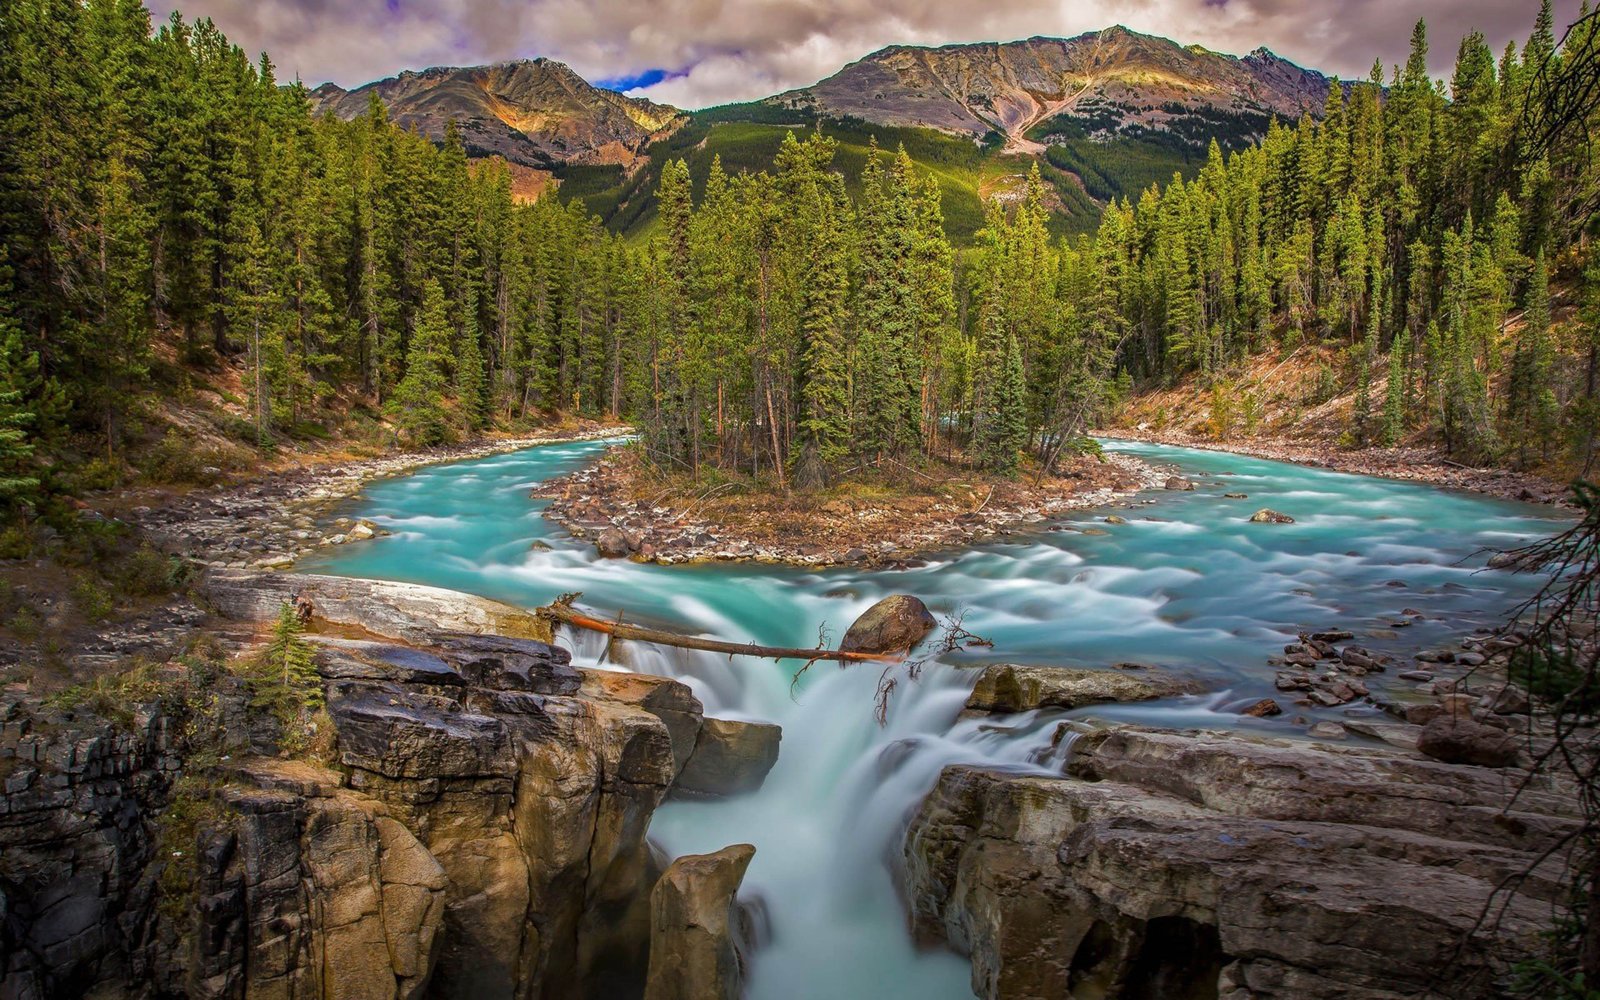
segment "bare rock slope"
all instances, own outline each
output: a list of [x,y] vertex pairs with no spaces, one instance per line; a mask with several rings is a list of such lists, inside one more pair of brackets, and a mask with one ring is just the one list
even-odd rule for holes
[[1064,39],[1037,37],[1012,42],[963,44],[937,47],[893,46],[873,53],[817,84],[770,98],[769,103],[838,117],[849,116],[884,125],[928,127],[977,137],[993,131],[1023,146],[1028,130],[1055,115],[1078,116],[1088,133],[1117,133],[1133,127],[1164,129],[1179,127],[1184,120],[1219,122],[1218,114],[1246,116],[1263,126],[1270,115],[1294,121],[1304,111],[1320,111],[1331,83],[1323,74],[1301,68],[1262,48],[1240,58],[1117,27]]

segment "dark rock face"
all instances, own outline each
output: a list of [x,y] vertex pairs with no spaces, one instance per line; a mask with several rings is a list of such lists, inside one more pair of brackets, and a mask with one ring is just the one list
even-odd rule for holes
[[936,625],[935,619],[921,600],[909,595],[892,595],[883,599],[864,612],[847,630],[839,645],[842,651],[878,653],[889,653],[905,651],[915,647]]
[[742,987],[743,963],[736,947],[737,891],[756,849],[748,844],[738,844],[712,854],[681,856],[666,869],[651,893],[651,949],[645,1000],[738,1000]]
[[[974,992],[988,998],[1100,995],[1282,1000],[1420,997],[1430,989],[1458,999],[1493,996],[1484,932],[1473,930],[1482,907],[1502,878],[1529,863],[1577,824],[1570,790],[1531,790],[1504,816],[1511,784],[1489,769],[1445,765],[1391,752],[1126,727],[1086,734],[1074,746],[1069,777],[1025,776],[966,766],[947,767],[906,833],[908,892],[917,931],[971,954]],[[1535,875],[1529,894],[1511,905],[1505,927],[1514,934],[1544,925],[1555,890],[1549,870]]]
[[115,983],[148,973],[146,929],[153,915],[152,883],[145,873],[155,847],[143,820],[162,804],[179,769],[178,740],[157,706],[136,707],[129,727],[54,711],[9,689],[0,696],[0,935],[0,996],[19,998],[82,995],[102,983]]

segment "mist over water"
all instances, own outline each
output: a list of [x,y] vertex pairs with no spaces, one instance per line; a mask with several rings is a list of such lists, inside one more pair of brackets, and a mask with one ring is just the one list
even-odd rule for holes
[[[887,593],[914,593],[939,616],[963,614],[965,627],[994,641],[994,649],[953,654],[898,686],[885,727],[873,719],[877,667],[816,664],[790,689],[794,664],[620,643],[607,664],[603,636],[563,633],[576,662],[675,677],[690,685],[710,716],[776,722],[784,728],[780,759],[760,792],[728,801],[663,804],[651,826],[652,838],[674,857],[748,841],[758,848],[740,894],[764,912],[748,990],[754,998],[847,997],[970,998],[968,963],[951,953],[913,949],[893,871],[904,823],[945,765],[962,761],[1032,770],[1060,720],[1074,714],[1175,726],[1244,727],[1289,736],[1303,731],[1292,716],[1339,718],[1371,708],[1292,712],[1277,720],[1242,719],[1227,709],[1270,694],[1274,672],[1265,661],[1303,628],[1343,627],[1369,647],[1406,649],[1446,642],[1501,618],[1535,581],[1484,567],[1489,553],[1556,532],[1567,523],[1550,509],[1210,452],[1122,442],[1110,447],[1178,468],[1198,484],[1196,492],[1160,492],[986,544],[930,558],[927,565],[902,571],[810,570],[749,564],[666,567],[595,558],[593,549],[545,522],[528,492],[537,481],[581,467],[605,446],[584,442],[444,465],[374,484],[339,513],[370,517],[396,534],[319,553],[302,561],[300,570],[428,583],[531,607],[575,590],[592,609],[691,632],[778,645],[812,646],[825,626],[832,645],[856,616]],[[1205,678],[1207,695],[1076,713],[1039,712],[993,720],[957,719],[984,662],[1100,666],[1122,661],[1156,664]],[[1296,517],[1294,525],[1250,524],[1246,518],[1264,505]],[[1404,608],[1429,616],[1401,631],[1389,627]],[[1120,513],[1128,524],[1103,524],[1106,513]]]

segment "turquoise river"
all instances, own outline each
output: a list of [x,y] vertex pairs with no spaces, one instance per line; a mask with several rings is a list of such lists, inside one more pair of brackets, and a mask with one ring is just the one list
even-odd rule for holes
[[[772,644],[811,646],[825,624],[834,638],[866,607],[889,592],[917,594],[939,615],[965,613],[965,627],[994,641],[993,650],[951,654],[896,691],[886,726],[873,719],[877,669],[815,665],[790,692],[793,665],[647,647],[624,650],[627,668],[679,678],[691,686],[711,716],[776,722],[784,729],[780,759],[760,792],[722,802],[668,802],[655,814],[651,838],[673,857],[747,841],[758,847],[740,898],[758,901],[765,916],[748,986],[752,998],[851,997],[916,1000],[971,996],[966,961],[949,952],[913,948],[893,870],[904,824],[943,766],[960,761],[1034,769],[1061,715],[1039,712],[995,722],[957,718],[980,665],[992,661],[1095,666],[1130,660],[1175,667],[1207,678],[1211,694],[1094,711],[1095,715],[1166,725],[1257,727],[1288,737],[1304,731],[1307,712],[1256,723],[1229,710],[1269,693],[1274,673],[1265,661],[1300,629],[1343,626],[1377,649],[1445,643],[1501,617],[1533,585],[1530,579],[1484,568],[1488,553],[1552,533],[1565,523],[1552,509],[1212,452],[1115,442],[1108,446],[1180,470],[1198,483],[1196,492],[1156,492],[899,570],[815,570],[733,563],[669,567],[605,559],[544,520],[529,488],[593,459],[603,443],[555,445],[434,467],[374,484],[336,513],[371,517],[394,535],[320,553],[301,562],[304,571],[419,582],[531,607],[576,590],[589,607],[691,632]],[[600,636],[560,635],[580,664],[603,666]],[[1294,515],[1294,525],[1248,524],[1248,514],[1264,505]],[[1388,625],[1404,608],[1429,616],[1401,633]],[[1346,707],[1322,715],[1375,711]],[[1102,523],[1114,511],[1128,523]]]

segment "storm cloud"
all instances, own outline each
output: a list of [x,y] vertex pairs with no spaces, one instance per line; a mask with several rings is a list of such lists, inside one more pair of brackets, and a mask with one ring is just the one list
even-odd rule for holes
[[[1076,34],[1116,24],[1227,52],[1242,53],[1263,45],[1298,63],[1347,77],[1367,75],[1375,56],[1387,66],[1405,59],[1411,27],[1420,16],[1428,19],[1434,72],[1447,74],[1460,38],[1470,30],[1482,30],[1497,51],[1509,40],[1525,40],[1538,7],[1538,0],[985,0],[981,3],[907,0],[342,0],[190,0],[180,8],[188,18],[210,16],[229,37],[252,52],[265,50],[275,59],[282,77],[352,86],[409,68],[471,64],[542,55],[566,62],[588,79],[642,84],[629,92],[689,108],[757,98],[814,82],[877,48],[896,43],[934,44]],[[1559,0],[1555,8],[1560,25],[1575,16],[1579,0]],[[172,7],[153,1],[152,14],[163,19]]]

